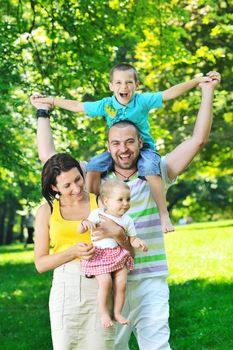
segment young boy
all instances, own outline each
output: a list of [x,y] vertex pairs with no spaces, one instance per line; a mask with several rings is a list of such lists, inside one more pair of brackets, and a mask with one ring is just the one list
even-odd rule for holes
[[[75,112],[85,112],[89,117],[100,116],[104,116],[109,127],[121,120],[127,120],[133,122],[138,128],[143,141],[143,146],[140,151],[140,155],[138,163],[138,175],[146,178],[150,186],[151,191],[157,205],[160,217],[163,232],[169,232],[174,230],[167,210],[165,194],[160,172],[160,158],[159,154],[155,152],[155,143],[150,133],[148,117],[149,111],[154,108],[160,108],[163,101],[169,100],[177,97],[203,82],[211,81],[211,76],[198,77],[186,82],[177,85],[161,92],[153,93],[143,93],[139,94],[135,93],[139,85],[138,75],[136,70],[132,65],[121,63],[112,68],[110,72],[110,81],[109,85],[110,89],[113,93],[113,97],[107,97],[95,102],[80,102],[58,98],[48,97],[34,97],[40,98],[40,102],[55,106]],[[87,167],[87,184],[90,191],[95,193],[99,187],[101,173],[108,171],[112,168],[112,160],[109,152],[105,152],[92,158]],[[129,156],[126,148],[121,150],[120,158],[126,160],[126,167]],[[127,182],[129,178],[124,179]]]

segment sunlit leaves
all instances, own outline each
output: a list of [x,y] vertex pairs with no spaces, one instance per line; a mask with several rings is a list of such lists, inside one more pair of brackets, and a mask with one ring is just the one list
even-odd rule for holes
[[[209,143],[183,177],[187,179],[196,179],[206,168],[213,178],[227,172],[230,166],[230,151],[232,147],[232,81],[232,12],[227,1],[222,0],[218,2],[201,0],[183,1],[148,0],[144,2],[140,0],[107,0],[27,1],[3,1],[0,11],[0,73],[1,117],[0,121],[1,133],[0,144],[1,148],[0,165],[7,172],[13,170],[17,185],[23,188],[22,196],[35,196],[35,185],[39,179],[40,164],[37,160],[35,137],[36,122],[34,118],[34,112],[28,103],[28,97],[35,90],[46,94],[85,101],[99,99],[110,94],[108,87],[108,73],[112,65],[121,61],[132,63],[139,69],[140,91],[153,91],[164,90],[170,86],[192,78],[198,73],[204,74],[213,69],[219,70],[222,75],[222,84],[217,93],[214,104],[214,121]],[[67,151],[82,159],[88,159],[97,152],[104,150],[106,146],[106,127],[102,118],[90,120],[86,116],[67,112],[63,110],[56,110],[51,118],[55,140],[59,150]],[[157,141],[158,149],[164,154],[191,134],[200,101],[200,92],[195,90],[181,98],[164,104],[161,110],[152,111],[150,115],[151,133]]]

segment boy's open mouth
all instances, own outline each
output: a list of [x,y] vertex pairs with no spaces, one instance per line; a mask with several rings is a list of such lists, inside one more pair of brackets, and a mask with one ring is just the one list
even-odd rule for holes
[[120,93],[120,96],[123,98],[127,98],[128,97],[128,93]]

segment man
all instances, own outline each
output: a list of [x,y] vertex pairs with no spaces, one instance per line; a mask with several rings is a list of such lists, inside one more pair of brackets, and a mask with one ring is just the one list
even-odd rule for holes
[[32,214],[31,210],[29,210],[28,214],[25,218],[25,226],[27,229],[27,236],[28,234],[24,247],[27,248],[27,244],[35,243],[34,242],[33,238],[34,230],[34,216]]
[[[135,126],[126,122],[121,122],[109,128],[108,147],[114,161],[114,170],[108,176],[113,177],[115,176],[127,182],[131,189],[131,208],[129,213],[134,219],[137,232],[140,238],[145,239],[149,247],[148,253],[135,253],[135,270],[129,275],[126,300],[123,313],[126,318],[130,320],[130,326],[119,327],[116,338],[115,350],[128,350],[128,341],[133,330],[141,350],[169,350],[169,328],[168,324],[169,312],[168,298],[169,294],[166,278],[168,272],[162,231],[160,225],[157,209],[149,190],[148,184],[137,176],[137,169],[136,164],[142,141]],[[181,172],[182,173],[208,139],[212,121],[212,104],[214,89],[220,80],[220,75],[215,73],[212,82],[201,84],[202,94],[202,100],[192,136],[183,142],[161,160],[161,171],[164,183],[169,186]],[[55,149],[49,125],[49,120],[46,116],[46,112],[39,110],[38,115],[38,145],[40,160],[45,161],[55,153]],[[37,108],[45,108],[37,102],[32,97],[31,102]],[[100,229],[95,235],[97,239],[102,238],[102,233]]]

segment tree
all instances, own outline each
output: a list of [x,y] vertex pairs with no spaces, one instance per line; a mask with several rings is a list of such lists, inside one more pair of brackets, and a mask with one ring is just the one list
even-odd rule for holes
[[[189,181],[195,180],[202,184],[207,176],[212,182],[224,175],[226,185],[232,170],[229,165],[232,154],[232,83],[230,78],[232,54],[231,5],[230,1],[196,0],[180,1],[150,0],[143,2],[139,0],[75,0],[60,1],[46,0],[42,2],[37,0],[12,1],[6,0],[0,8],[0,56],[0,94],[1,98],[0,141],[0,172],[1,176],[0,197],[2,203],[12,195],[20,207],[33,206],[40,199],[39,180],[41,166],[38,162],[35,141],[36,122],[33,111],[28,102],[29,95],[34,91],[81,100],[96,100],[108,94],[108,72],[113,64],[123,61],[133,63],[139,70],[141,83],[140,90],[160,90],[214,68],[222,73],[223,83],[216,96],[214,109],[215,119],[209,143],[187,171],[181,178],[189,187],[186,197],[190,196],[194,186],[189,186]],[[92,155],[105,149],[105,126],[101,119],[90,119],[56,109],[53,113],[52,121],[53,131],[60,151],[66,151],[81,159],[89,159]],[[166,153],[191,133],[200,98],[200,92],[192,91],[188,95],[169,103],[162,109],[151,114],[151,130],[161,153]],[[204,202],[208,209],[212,206],[212,202]],[[8,213],[2,222],[9,221]],[[174,196],[179,196],[174,189]]]

